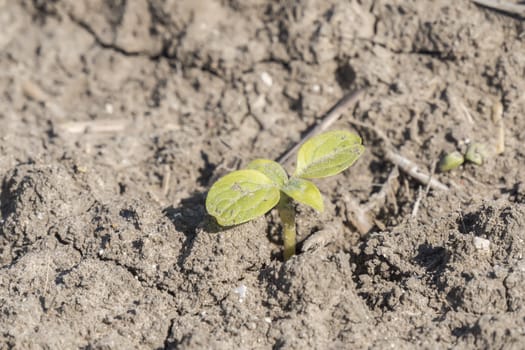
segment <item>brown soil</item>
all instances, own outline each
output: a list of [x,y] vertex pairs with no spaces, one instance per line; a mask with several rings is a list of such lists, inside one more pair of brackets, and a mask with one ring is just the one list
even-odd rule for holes
[[[192,349],[489,348],[521,348],[525,342],[525,194],[524,181],[525,39],[523,21],[478,7],[468,1],[304,0],[299,1],[173,0],[49,0],[0,0],[0,175],[2,179],[0,237],[0,348],[95,349],[169,348]],[[358,131],[368,151],[349,171],[318,183],[325,196],[326,213],[319,215],[299,205],[299,240],[330,233],[286,263],[281,262],[278,220],[274,214],[231,229],[218,230],[203,208],[207,189],[219,175],[256,157],[275,158],[295,142],[334,102],[357,87],[368,87],[358,103],[332,127]],[[426,188],[402,172],[393,182],[386,201],[375,207],[376,226],[365,236],[352,227],[351,200],[364,208],[395,168],[385,159],[379,137],[368,129],[352,126],[350,118],[376,126],[386,134],[398,152],[427,170],[441,154],[477,141],[494,151],[498,132],[490,116],[494,103],[502,102],[506,152],[489,157],[481,167],[470,164],[434,177],[451,187],[447,192],[432,190],[423,198],[417,215],[411,216],[415,201]]]

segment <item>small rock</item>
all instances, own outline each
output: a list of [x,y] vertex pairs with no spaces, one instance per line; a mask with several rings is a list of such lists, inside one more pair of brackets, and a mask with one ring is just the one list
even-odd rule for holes
[[475,237],[473,242],[476,249],[478,250],[485,251],[489,251],[490,249],[490,241],[486,239],[479,237]]
[[235,293],[239,295],[239,301],[241,304],[244,300],[246,296],[247,291],[247,287],[243,284],[240,285],[240,286],[235,289],[234,290]]
[[270,87],[273,85],[273,81],[272,77],[265,71],[261,73],[260,77],[264,84],[265,84]]

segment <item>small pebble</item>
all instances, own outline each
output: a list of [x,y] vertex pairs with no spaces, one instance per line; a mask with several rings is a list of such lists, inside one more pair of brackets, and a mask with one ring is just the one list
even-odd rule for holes
[[234,290],[235,293],[239,295],[239,301],[241,304],[244,300],[246,296],[247,291],[247,287],[243,284],[240,285],[240,286],[235,289]]
[[273,80],[271,76],[266,72],[262,72],[260,76],[260,77],[264,84],[265,84],[270,87],[273,85]]
[[475,237],[473,242],[475,247],[477,250],[488,251],[490,250],[490,241],[486,239],[479,237]]

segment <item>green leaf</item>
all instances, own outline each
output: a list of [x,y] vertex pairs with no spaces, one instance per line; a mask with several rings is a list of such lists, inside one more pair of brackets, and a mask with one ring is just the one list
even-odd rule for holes
[[246,222],[263,215],[274,207],[278,202],[280,197],[280,193],[279,189],[273,181],[261,172],[251,169],[235,171],[226,175],[215,182],[209,191],[206,200],[206,208],[209,214],[215,217],[220,226],[228,226],[240,224]]
[[321,194],[319,190],[316,185],[309,181],[299,178],[292,177],[285,186],[281,189],[284,193],[298,202],[309,206],[322,213],[324,209],[323,199]]
[[249,169],[253,169],[261,172],[271,179],[274,183],[279,185],[281,188],[288,181],[288,177],[286,172],[282,166],[278,163],[272,160],[264,159],[256,159],[249,163],[246,168]]
[[485,145],[478,143],[471,143],[468,147],[466,152],[465,155],[465,160],[473,163],[477,165],[482,165],[484,160],[487,158],[487,153],[488,153],[486,148]]
[[440,160],[439,167],[440,172],[444,172],[452,170],[458,167],[464,163],[464,156],[458,151],[454,151],[452,152],[447,154]]
[[331,131],[316,136],[305,142],[298,151],[297,164],[296,170],[294,176],[304,178],[321,178],[335,175],[346,169],[354,163],[365,150],[361,143],[361,138],[356,134],[346,131]]

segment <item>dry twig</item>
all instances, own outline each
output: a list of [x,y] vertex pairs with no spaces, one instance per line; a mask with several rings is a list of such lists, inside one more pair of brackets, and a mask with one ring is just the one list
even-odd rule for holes
[[[393,193],[399,185],[398,181],[399,173],[398,167],[394,166],[386,180],[381,187],[380,191],[371,195],[366,206],[366,211],[371,211],[380,206],[385,204],[389,196],[393,196]],[[396,207],[397,212],[397,204],[394,200],[393,203]]]
[[503,118],[503,104],[499,101],[495,101],[492,107],[492,120],[498,129],[497,130],[497,137],[495,151],[497,155],[502,154],[505,149],[505,130]]
[[301,247],[302,252],[310,251],[314,251],[320,248],[325,246],[329,243],[334,241],[334,238],[339,230],[332,226],[325,228],[314,233],[309,236],[302,242]]
[[83,121],[67,122],[58,124],[57,127],[58,131],[76,134],[88,132],[97,133],[104,133],[119,132],[124,130],[129,123],[129,121],[125,119],[115,119],[111,120],[99,120]]
[[498,11],[520,17],[525,18],[525,5],[518,4],[500,0],[471,0],[476,4],[485,7],[489,9]]
[[163,196],[167,196],[168,193],[170,188],[171,172],[169,165],[166,164],[164,167],[164,175],[162,179],[162,194]]
[[350,122],[355,125],[364,127],[374,132],[384,143],[385,158],[394,164],[398,166],[401,170],[421,183],[425,185],[430,184],[431,189],[446,191],[450,188],[424,172],[420,171],[417,164],[394,151],[388,138],[381,130],[369,124],[351,119]]
[[346,211],[346,216],[348,221],[358,230],[361,235],[368,233],[372,228],[374,224],[373,220],[367,208],[361,206],[354,200],[347,195],[344,195],[344,199]]
[[447,186],[431,176],[420,170],[417,164],[406,158],[396,153],[391,150],[387,150],[385,155],[387,159],[398,166],[402,170],[407,174],[415,179],[421,183],[425,185],[429,185],[433,189],[448,191],[448,186]]
[[[428,194],[430,187],[431,181],[429,181],[426,186],[425,191],[421,191],[421,187],[420,187],[418,192],[418,196],[414,204],[413,210],[412,213],[412,218],[418,217],[417,216],[420,205],[422,201]],[[434,175],[436,167],[437,162],[435,161],[434,160],[431,170],[430,175],[432,181],[432,176]]]

